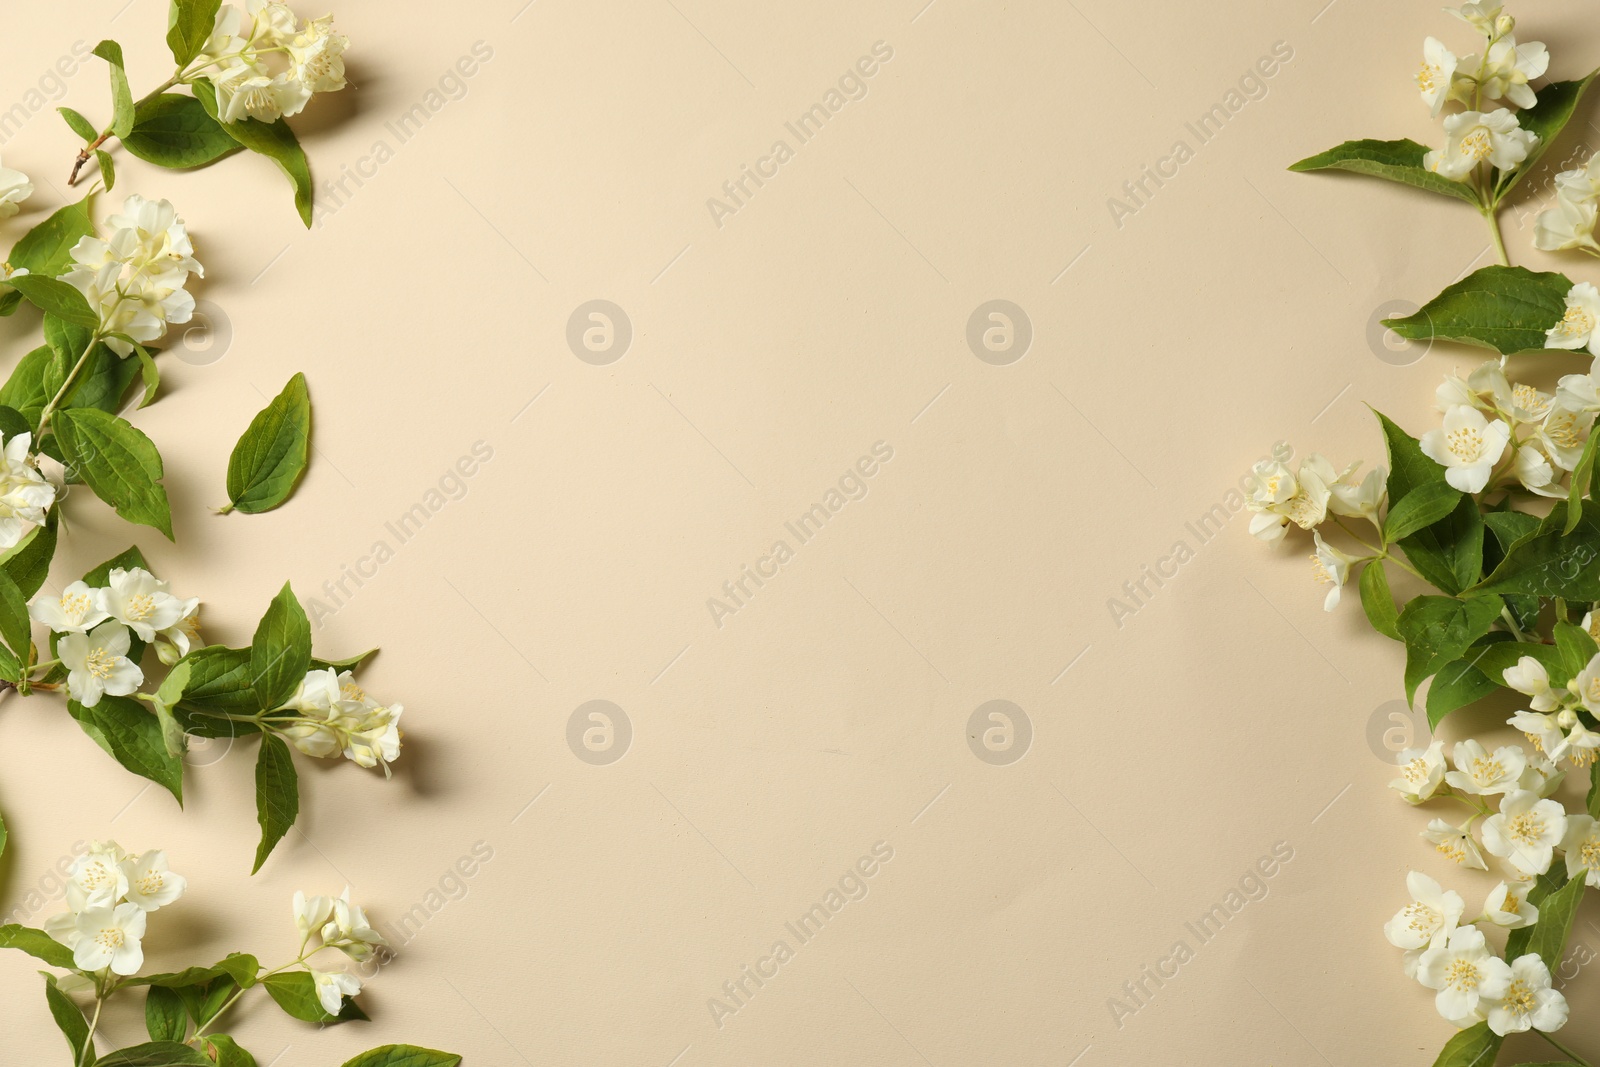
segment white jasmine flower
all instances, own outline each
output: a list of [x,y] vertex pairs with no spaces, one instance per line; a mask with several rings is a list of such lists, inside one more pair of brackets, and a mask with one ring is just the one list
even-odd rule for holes
[[1431,799],[1437,792],[1444,779],[1446,768],[1443,752],[1443,741],[1434,739],[1427,749],[1408,749],[1398,753],[1396,759],[1401,768],[1401,776],[1390,782],[1390,787],[1398,791],[1408,804],[1416,805]]
[[1485,161],[1501,171],[1513,169],[1525,159],[1538,140],[1536,135],[1520,128],[1517,117],[1508,110],[1502,108],[1486,114],[1473,111],[1462,112],[1445,117],[1444,126],[1447,139],[1445,149],[1429,151],[1422,162],[1425,167],[1451,180],[1464,181]]
[[1564,741],[1564,735],[1557,723],[1556,715],[1523,710],[1519,710],[1508,720],[1508,724],[1521,731],[1538,750],[1548,756],[1552,751],[1560,750]]
[[1535,444],[1524,444],[1515,451],[1513,462],[1513,471],[1524,488],[1537,495],[1553,498],[1565,498],[1568,492],[1559,484],[1559,476],[1549,460]]
[[1490,2],[1469,2],[1458,8],[1445,8],[1447,12],[1465,21],[1487,37],[1493,37],[1496,31],[1496,23],[1501,13],[1503,5]]
[[398,758],[401,745],[401,733],[398,726],[404,708],[398,704],[385,707],[371,704],[350,726],[349,737],[344,750],[344,755],[360,766],[367,768],[381,766],[386,776],[390,774],[390,764]]
[[293,900],[293,909],[296,925],[304,940],[308,940],[311,935],[319,931],[329,922],[333,912],[333,899],[323,895],[308,897],[301,891],[296,891]]
[[347,38],[333,27],[331,16],[310,20],[288,46],[292,75],[303,84],[310,93],[326,92],[342,90],[346,85],[343,54],[348,46]]
[[1442,819],[1434,818],[1420,835],[1435,846],[1439,853],[1461,866],[1473,869],[1487,870],[1487,866],[1477,843],[1467,829],[1454,826]]
[[1600,824],[1586,814],[1568,815],[1566,832],[1561,843],[1569,879],[1577,877],[1579,871],[1586,871],[1585,880],[1590,887],[1600,887]]
[[1425,39],[1422,64],[1415,78],[1424,104],[1428,106],[1433,116],[1438,116],[1447,100],[1452,97],[1457,67],[1457,57],[1437,39],[1431,36]]
[[1474,795],[1491,795],[1516,790],[1527,761],[1522,749],[1517,746],[1507,746],[1497,749],[1491,757],[1477,740],[1468,739],[1458,743],[1453,752],[1453,760],[1457,769],[1446,774],[1445,778],[1449,785],[1461,792]]
[[55,501],[56,489],[38,470],[35,459],[30,456],[32,438],[30,433],[20,433],[5,441],[0,457],[0,550],[13,548],[29,530],[45,521],[47,511]]
[[1592,712],[1600,711],[1600,653],[1590,658],[1586,664],[1569,682],[1569,689],[1572,694],[1578,697],[1585,707]]
[[339,949],[356,962],[362,962],[373,957],[377,948],[388,947],[388,943],[371,925],[363,909],[349,901],[349,889],[347,886],[342,895],[331,901],[332,917],[322,929],[321,936],[325,945]]
[[1506,994],[1512,981],[1511,970],[1505,962],[1490,952],[1482,932],[1473,926],[1455,928],[1444,943],[1432,946],[1420,958],[1417,978],[1422,985],[1437,990],[1436,1008],[1444,1018],[1462,1028],[1479,1018],[1479,999],[1497,1000]]
[[1492,469],[1502,457],[1510,436],[1509,426],[1502,420],[1487,421],[1482,413],[1472,407],[1458,406],[1445,413],[1442,428],[1426,432],[1419,442],[1421,451],[1446,468],[1446,480],[1451,486],[1465,493],[1479,493],[1486,486]]
[[1597,221],[1597,205],[1592,196],[1580,199],[1568,194],[1564,188],[1558,186],[1555,205],[1539,213],[1535,221],[1534,243],[1536,248],[1547,251],[1583,249],[1600,252],[1600,243],[1596,242],[1594,234]]
[[1354,472],[1360,464],[1354,464],[1328,485],[1330,493],[1327,510],[1339,516],[1367,519],[1376,523],[1378,514],[1387,501],[1385,468],[1381,466],[1374,468],[1359,483],[1354,480]]
[[32,195],[34,187],[26,175],[18,171],[0,167],[0,220],[12,217],[20,212],[20,203]]
[[1536,754],[1528,758],[1528,763],[1518,783],[1519,788],[1533,792],[1542,797],[1548,797],[1555,792],[1565,778],[1565,772],[1557,769],[1556,764],[1540,755]]
[[311,99],[312,94],[303,83],[285,73],[272,74],[257,66],[239,65],[224,68],[210,78],[218,93],[219,116],[224,123],[235,123],[247,117],[270,124],[281,118],[298,114]]
[[1565,471],[1574,470],[1579,462],[1594,421],[1593,412],[1576,410],[1559,397],[1536,433],[1536,443],[1555,465]]
[[183,876],[171,871],[164,850],[151,850],[143,854],[125,859],[121,865],[126,878],[126,896],[128,901],[147,911],[154,911],[179,899],[186,889],[187,881]]
[[300,717],[278,727],[279,732],[303,753],[318,758],[328,758],[341,754],[363,767],[381,766],[389,774],[389,763],[398,757],[401,741],[398,724],[404,709],[400,705],[382,706],[372,700],[354,681],[351,673],[326,669],[310,671],[284,707],[300,713]]
[[128,856],[114,841],[96,841],[91,843],[89,849],[74,862],[66,894],[69,907],[75,912],[91,907],[110,907],[122,901],[128,889],[128,879],[124,863]]
[[1272,541],[1280,539],[1285,535],[1288,523],[1292,522],[1304,529],[1311,529],[1325,520],[1331,492],[1317,465],[1308,461],[1302,464],[1298,475],[1291,472],[1284,463],[1273,461],[1264,461],[1254,466],[1254,482],[1247,506],[1254,514],[1249,531],[1262,540]]
[[[123,213],[106,220],[111,230],[108,238],[84,237],[72,248],[73,267],[61,278],[79,290],[101,317],[102,331],[122,333],[143,344],[161,339],[168,323],[183,324],[191,319],[195,300],[184,290],[189,274],[203,275],[203,268],[195,259],[185,225],[167,200],[151,201],[135,194],[126,199]],[[105,343],[122,356],[130,355],[133,347],[116,338],[107,338]]]
[[85,707],[94,707],[104,694],[123,696],[135,692],[143,681],[142,670],[126,657],[132,643],[127,628],[117,621],[106,621],[88,633],[70,633],[61,637],[57,644],[57,652],[61,661],[69,670],[67,682],[71,697]]
[[1498,812],[1485,820],[1483,831],[1483,845],[1490,853],[1507,860],[1516,870],[1530,874],[1542,874],[1548,871],[1553,857],[1553,848],[1560,843],[1566,831],[1566,815],[1562,806],[1554,801],[1540,798],[1533,792],[1517,790],[1504,795]]
[[1524,927],[1537,922],[1539,914],[1537,907],[1526,900],[1531,883],[1521,882],[1503,882],[1490,891],[1485,903],[1483,918],[1496,925],[1509,929]]
[[[1520,108],[1531,108],[1537,103],[1537,98],[1529,83],[1544,75],[1549,65],[1549,54],[1544,44],[1536,42],[1518,45],[1514,36],[1507,33],[1489,47],[1480,85],[1484,96],[1492,100],[1506,98]],[[1463,61],[1462,66],[1469,70],[1479,66],[1475,55]]]
[[1384,929],[1385,936],[1393,946],[1404,949],[1421,949],[1445,938],[1457,927],[1464,910],[1464,902],[1457,892],[1443,890],[1437,881],[1419,872],[1413,871],[1407,875],[1407,886],[1413,901],[1389,920]]
[[1322,538],[1319,532],[1313,532],[1315,552],[1310,556],[1316,581],[1331,586],[1324,600],[1324,611],[1333,611],[1339,603],[1343,586],[1348,579],[1351,565],[1356,559],[1328,545]]
[[97,971],[109,967],[112,973],[128,977],[138,972],[143,963],[142,940],[146,926],[146,912],[136,904],[124,903],[113,907],[91,907],[78,914],[75,921],[77,940],[74,949],[74,965],[82,971]]
[[1587,728],[1573,711],[1568,709],[1556,714],[1556,725],[1566,730],[1565,736],[1548,754],[1553,761],[1565,759],[1577,767],[1585,767],[1592,763],[1600,753],[1600,734]]
[[81,633],[93,628],[110,617],[105,608],[104,590],[92,588],[80,580],[68,585],[59,598],[44,596],[37,598],[29,607],[29,613],[33,620],[43,624],[56,633]]
[[198,599],[181,600],[171,595],[169,583],[156,578],[144,569],[136,567],[130,570],[113,569],[108,576],[109,587],[104,594],[105,609],[118,621],[128,626],[143,641],[152,642],[157,632],[173,626],[198,606]]
[[202,644],[199,628],[199,598],[192,598],[183,602],[186,613],[175,623],[157,632],[153,644],[161,663],[171,666],[188,654],[190,650]]
[[1600,366],[1600,358],[1596,358],[1591,364],[1589,373],[1564,375],[1558,381],[1557,400],[1560,405],[1577,412],[1590,413],[1600,411],[1600,379],[1596,379],[1595,372]]
[[344,972],[325,972],[308,968],[314,980],[314,987],[324,1011],[330,1015],[338,1015],[343,1008],[343,997],[359,995],[362,983],[356,977]]
[[1534,1029],[1544,1032],[1560,1030],[1568,1020],[1569,1008],[1563,994],[1551,987],[1551,974],[1540,956],[1534,952],[1519,957],[1509,965],[1509,984],[1505,992],[1495,995],[1485,994],[1488,1026],[1493,1032],[1502,1036]]
[[1596,327],[1600,322],[1600,292],[1592,283],[1580,282],[1571,287],[1565,300],[1566,310],[1562,319],[1547,332],[1546,348],[1570,350],[1587,349],[1591,354],[1600,356],[1600,339],[1596,339]]

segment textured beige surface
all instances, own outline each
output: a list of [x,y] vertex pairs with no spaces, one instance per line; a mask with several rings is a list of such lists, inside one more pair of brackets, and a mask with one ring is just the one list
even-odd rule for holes
[[[1431,295],[1486,252],[1486,235],[1462,205],[1356,179],[1288,175],[1287,162],[1351,136],[1433,136],[1409,83],[1421,37],[1458,31],[1434,4],[1363,0],[1182,4],[833,0],[783,6],[717,0],[340,2],[357,88],[318,103],[298,122],[323,189],[320,225],[300,229],[278,174],[254,158],[179,177],[119,156],[125,187],[178,203],[209,272],[201,293],[232,331],[222,359],[170,363],[168,396],[136,419],[165,450],[180,541],[137,538],[161,573],[204,600],[208,636],[238,644],[285,577],[314,605],[320,651],[383,645],[369,687],[406,705],[407,746],[396,779],[304,761],[301,827],[253,879],[252,745],[197,751],[186,812],[110,763],[48,697],[0,705],[0,802],[14,831],[3,904],[41,921],[27,895],[77,840],[112,834],[130,848],[165,846],[193,889],[150,924],[155,966],[246,949],[270,960],[293,952],[289,895],[351,886],[382,923],[426,919],[366,997],[374,1022],[318,1034],[251,1000],[231,1029],[275,1067],[334,1064],[363,1047],[400,1039],[461,1051],[473,1067],[509,1064],[1426,1064],[1449,1032],[1379,934],[1412,863],[1443,874],[1413,835],[1427,818],[1394,800],[1371,737],[1399,691],[1400,654],[1346,610],[1324,616],[1301,547],[1263,548],[1232,514],[1217,534],[1197,525],[1278,439],[1343,460],[1381,455],[1364,399],[1420,427],[1438,375],[1465,356],[1392,352],[1368,338],[1382,304]],[[4,239],[60,202],[72,136],[29,90],[75,42],[122,39],[137,90],[165,76],[160,0],[85,0],[0,14],[0,105],[41,111],[0,142],[5,163],[36,174],[41,190]],[[307,371],[317,411],[316,459],[292,505],[268,516],[215,518],[227,447],[293,370]],[[0,959],[7,1064],[60,1060],[30,960]],[[1524,5],[1523,35],[1551,42],[1562,78],[1600,59],[1600,29],[1577,1]],[[1034,734],[1024,759],[994,766],[968,748],[968,717],[991,699],[1022,707]],[[1034,336],[1021,360],[996,366],[968,348],[968,317],[995,298],[1024,308]],[[567,745],[569,716],[591,699],[625,709],[632,748],[609,766],[582,762]],[[592,299],[623,307],[633,335],[622,359],[598,366],[568,349],[568,318]],[[127,545],[128,528],[81,495],[67,503],[74,573]],[[95,62],[68,80],[67,104],[104,115],[104,69]],[[707,1004],[748,966],[770,974],[718,1021]],[[833,490],[839,509],[805,543],[786,527]],[[23,316],[0,323],[6,365],[33,343]],[[843,906],[805,942],[787,927],[819,902]],[[1168,175],[1115,214],[1108,203],[1148,169]],[[788,127],[817,102],[838,110],[804,141]],[[1206,940],[1190,927],[1218,902],[1238,912]],[[1239,104],[1219,133],[1190,129],[1216,104]],[[388,527],[420,502],[428,519],[404,542]],[[124,1012],[106,1030],[129,1043],[143,1028]]]

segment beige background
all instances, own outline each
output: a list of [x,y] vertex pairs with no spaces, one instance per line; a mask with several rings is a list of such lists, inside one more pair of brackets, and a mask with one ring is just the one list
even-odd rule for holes
[[[0,706],[1,803],[14,832],[2,903],[15,909],[81,838],[167,849],[192,892],[151,924],[151,965],[167,967],[244,948],[274,962],[294,950],[289,895],[351,886],[383,924],[441,903],[453,864],[481,841],[494,855],[433,915],[364,997],[375,1021],[318,1034],[252,999],[231,1026],[267,1067],[312,1067],[397,1039],[462,1051],[469,1064],[1426,1064],[1450,1032],[1379,934],[1411,865],[1446,874],[1413,835],[1427,819],[1394,800],[1378,753],[1400,690],[1400,650],[1366,631],[1353,598],[1326,617],[1300,543],[1261,547],[1237,515],[1205,545],[1189,530],[1277,439],[1345,461],[1382,455],[1364,400],[1421,430],[1438,376],[1468,355],[1391,350],[1372,330],[1387,301],[1425,298],[1487,255],[1487,235],[1461,204],[1355,179],[1288,175],[1285,164],[1348,137],[1435,135],[1408,82],[1428,32],[1470,51],[1466,31],[1428,2],[1010,3],[474,0],[450,5],[341,0],[356,85],[297,120],[319,179],[355,173],[307,233],[271,165],[253,158],[176,176],[118,155],[125,190],[172,198],[195,233],[214,330],[167,360],[166,399],[135,417],[166,454],[179,547],[142,530],[136,540],[182,592],[204,596],[207,636],[238,645],[285,577],[309,600],[361,558],[480,441],[494,456],[314,634],[331,655],[381,643],[369,688],[406,706],[406,750],[395,779],[304,761],[300,828],[253,879],[252,745],[196,750],[186,812],[110,763],[48,697]],[[136,92],[166,75],[160,0],[7,6],[0,38],[0,109],[23,101],[58,57],[110,35],[126,44]],[[317,409],[316,458],[292,505],[268,516],[216,518],[227,450],[250,417],[294,370],[307,371]],[[715,1026],[708,1004],[880,840],[894,858],[735,1015]],[[3,243],[62,202],[73,138],[46,106],[0,147],[40,188]],[[30,960],[0,965],[8,1063],[60,1060]],[[1552,43],[1560,78],[1600,61],[1600,28],[1577,0],[1523,5],[1522,35]],[[1033,725],[1031,751],[1006,767],[982,763],[967,746],[968,716],[991,699],[1014,700]],[[967,317],[996,297],[1024,308],[1035,337],[1019,362],[990,366],[968,349]],[[591,698],[619,704],[635,734],[623,760],[594,767],[567,747],[567,718]],[[622,306],[634,335],[621,360],[595,367],[567,348],[568,316],[594,298]],[[783,530],[881,440],[894,455],[809,545]],[[68,500],[70,575],[127,546],[129,528],[82,494]],[[894,54],[809,144],[784,129],[881,40]],[[1293,856],[1210,944],[1186,930],[1278,844]],[[1187,129],[1277,45],[1293,55],[1207,144]],[[705,202],[782,137],[795,155],[719,228]],[[718,628],[706,602],[783,537],[795,557]],[[491,57],[405,143],[389,128],[480,42]],[[1107,603],[1183,539],[1194,556],[1119,627]],[[1184,939],[1194,956],[1120,1027],[1107,1003]],[[1193,154],[1119,226],[1107,202],[1182,140]],[[65,103],[104,116],[104,66],[94,61],[69,80]],[[7,361],[35,343],[26,315],[0,323]],[[1531,223],[1507,223],[1515,256],[1529,263]],[[131,1011],[106,1024],[122,1043],[143,1032]],[[1600,1050],[1593,1016],[1568,1036]],[[1473,906],[1489,884],[1457,879]],[[1574,942],[1600,947],[1587,915]],[[1586,972],[1567,991],[1593,1001]]]

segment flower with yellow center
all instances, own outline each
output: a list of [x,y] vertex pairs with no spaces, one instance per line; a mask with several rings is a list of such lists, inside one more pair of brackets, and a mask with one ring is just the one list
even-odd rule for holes
[[1408,874],[1406,882],[1413,901],[1391,918],[1384,928],[1385,936],[1393,946],[1404,949],[1420,949],[1446,938],[1456,927],[1464,911],[1464,902],[1457,892],[1443,890],[1438,882],[1424,874],[1413,871]]
[[55,633],[81,633],[93,628],[110,617],[105,608],[104,597],[105,590],[90,587],[80,579],[68,585],[59,597],[40,596],[29,606],[29,614],[34,620],[47,626]]
[[1487,895],[1482,919],[1508,929],[1526,927],[1538,921],[1539,912],[1536,906],[1528,902],[1527,895],[1532,883],[1528,882],[1501,882]]
[[1586,349],[1593,355],[1600,356],[1600,340],[1596,336],[1596,328],[1600,323],[1600,292],[1591,282],[1579,282],[1572,286],[1565,299],[1565,310],[1561,319],[1546,332],[1546,348],[1568,350]]
[[1473,926],[1455,928],[1446,940],[1429,948],[1420,959],[1417,975],[1420,984],[1437,991],[1436,1008],[1445,1019],[1464,1027],[1477,1020],[1480,999],[1497,1000],[1505,994],[1511,984],[1512,976],[1509,966],[1489,950],[1482,932]]
[[1483,844],[1490,853],[1507,860],[1517,871],[1526,874],[1542,874],[1548,871],[1553,858],[1553,850],[1562,840],[1566,832],[1567,818],[1564,808],[1553,800],[1539,798],[1537,794],[1527,790],[1515,790],[1504,795],[1498,812],[1484,821]]
[[1444,121],[1446,144],[1445,149],[1429,151],[1424,157],[1422,166],[1452,181],[1467,181],[1484,162],[1501,171],[1509,171],[1523,162],[1540,138],[1520,126],[1517,117],[1507,109],[1502,108],[1488,113],[1468,111],[1447,116]]
[[70,696],[85,707],[95,707],[103,695],[124,696],[135,692],[143,681],[142,670],[126,656],[132,645],[128,629],[118,621],[105,621],[88,633],[70,633],[61,637],[57,644],[57,653],[62,663],[69,671],[67,682]]
[[1517,789],[1519,780],[1526,766],[1526,758],[1522,749],[1516,745],[1500,747],[1491,756],[1477,740],[1468,739],[1458,743],[1453,750],[1452,756],[1456,769],[1447,773],[1445,777],[1448,784],[1460,792],[1475,795],[1493,795]]
[[122,867],[127,879],[126,899],[146,911],[153,911],[177,900],[185,891],[187,883],[183,876],[171,871],[164,851],[152,850],[123,861]]
[[128,570],[121,568],[111,569],[108,579],[109,587],[105,592],[105,607],[112,617],[126,625],[143,641],[152,642],[158,633],[173,626],[198,605],[198,599],[182,600],[172,595],[168,583],[158,579],[144,569],[136,567]]
[[1438,40],[1430,36],[1425,39],[1423,59],[1415,79],[1423,101],[1433,116],[1438,116],[1445,103],[1451,98],[1456,79],[1457,57]]
[[1401,769],[1400,776],[1389,783],[1411,805],[1421,804],[1434,796],[1442,784],[1446,770],[1446,766],[1443,754],[1443,740],[1434,740],[1427,749],[1407,749],[1397,754],[1396,760]]
[[1585,880],[1590,887],[1600,887],[1600,823],[1586,814],[1568,816],[1566,832],[1561,843],[1569,879],[1577,877],[1579,871],[1586,871]]
[[74,965],[82,971],[99,971],[108,967],[114,975],[129,976],[137,973],[143,962],[142,940],[146,926],[146,912],[135,903],[123,903],[113,907],[93,907],[78,913],[75,922],[77,941],[74,950]]
[[1434,818],[1419,835],[1435,846],[1436,851],[1442,856],[1461,866],[1485,871],[1487,867],[1477,842],[1467,828],[1454,826],[1443,819]]
[[1509,979],[1504,992],[1497,995],[1484,994],[1484,1006],[1489,1027],[1495,1034],[1503,1036],[1532,1029],[1544,1032],[1560,1030],[1568,1021],[1569,1007],[1562,993],[1553,989],[1550,971],[1539,955],[1529,953],[1517,957],[1509,966]]
[[1510,429],[1503,420],[1488,421],[1483,413],[1472,407],[1461,405],[1452,408],[1444,414],[1441,428],[1427,432],[1419,441],[1421,451],[1445,468],[1445,478],[1451,486],[1464,493],[1479,493],[1486,487],[1492,470],[1502,457],[1510,438]]
[[1351,564],[1358,560],[1326,544],[1319,532],[1313,532],[1315,550],[1311,557],[1315,581],[1330,586],[1324,601],[1324,611],[1333,611],[1339,603],[1343,587],[1350,575]]

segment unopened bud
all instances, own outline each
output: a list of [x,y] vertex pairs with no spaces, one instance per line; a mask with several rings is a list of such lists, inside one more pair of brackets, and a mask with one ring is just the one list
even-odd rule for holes
[[1557,723],[1563,730],[1569,730],[1576,726],[1578,722],[1578,718],[1574,710],[1568,709],[1564,709],[1557,715]]
[[1514,30],[1515,22],[1514,18],[1508,14],[1501,14],[1496,20],[1494,28],[1497,37],[1504,37],[1511,34]]

